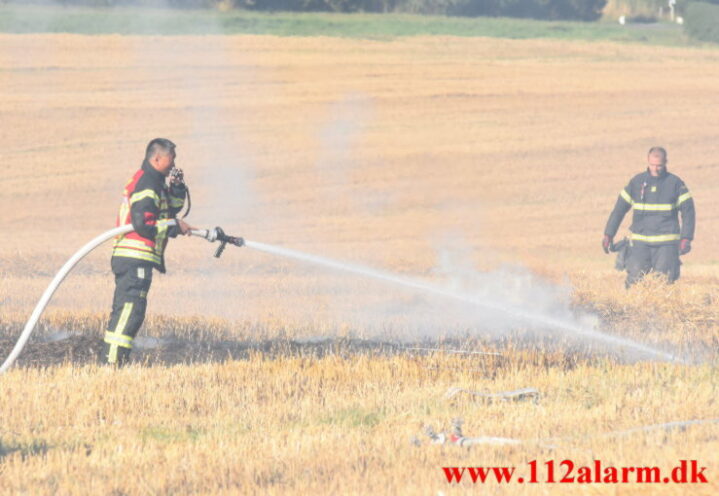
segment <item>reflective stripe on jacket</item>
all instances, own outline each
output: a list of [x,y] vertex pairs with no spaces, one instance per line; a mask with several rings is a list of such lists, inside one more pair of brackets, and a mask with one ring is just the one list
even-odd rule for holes
[[140,169],[134,174],[125,187],[122,202],[117,219],[117,226],[132,224],[134,231],[116,238],[113,248],[113,257],[122,257],[150,263],[161,272],[165,273],[164,252],[168,237],[175,237],[178,231],[176,226],[167,227],[163,224],[158,224],[159,220],[174,218],[183,207],[186,191],[184,186],[172,185],[169,189],[165,183],[165,177],[151,166],[148,161],[144,161]]
[[[695,213],[694,202],[691,195],[683,181],[675,175],[665,171],[662,175],[655,177],[647,171],[635,176],[620,193],[614,208],[609,217],[604,234],[614,237],[626,213],[632,208],[634,209],[630,236],[631,240],[658,245],[663,244],[676,243],[681,239],[693,239],[695,226]],[[679,213],[681,213],[681,226],[679,220]]]

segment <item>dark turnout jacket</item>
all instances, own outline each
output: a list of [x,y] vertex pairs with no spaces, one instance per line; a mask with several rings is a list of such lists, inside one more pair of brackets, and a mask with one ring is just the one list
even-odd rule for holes
[[[695,227],[695,211],[693,199],[684,182],[677,176],[666,171],[658,177],[653,177],[648,170],[635,176],[620,193],[615,206],[609,217],[604,233],[614,238],[626,213],[632,208],[634,209],[630,236],[631,240],[657,245],[676,243],[681,239],[693,240]],[[681,213],[681,226],[679,220],[679,213]]]
[[149,162],[144,161],[141,167],[132,177],[125,187],[122,202],[117,220],[117,226],[132,224],[134,231],[118,237],[114,244],[112,256],[151,264],[161,272],[165,273],[164,252],[168,237],[175,237],[178,233],[177,225],[169,227],[159,221],[173,218],[183,209],[186,192],[185,185],[172,185],[168,188],[163,175],[152,167]]

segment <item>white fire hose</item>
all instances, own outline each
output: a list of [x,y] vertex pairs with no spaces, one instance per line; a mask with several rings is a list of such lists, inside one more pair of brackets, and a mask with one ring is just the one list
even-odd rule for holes
[[[39,319],[50,300],[59,286],[67,275],[78,262],[99,245],[112,238],[133,231],[133,225],[129,224],[108,231],[100,235],[89,242],[74,254],[63,266],[56,275],[41,297],[15,346],[0,368],[0,374],[4,373],[14,362],[25,346]],[[211,242],[220,241],[221,245],[214,256],[219,257],[228,242],[237,246],[242,246],[244,239],[225,235],[220,227],[212,229],[191,230],[190,235],[201,237]],[[169,227],[177,224],[174,219],[159,222]]]

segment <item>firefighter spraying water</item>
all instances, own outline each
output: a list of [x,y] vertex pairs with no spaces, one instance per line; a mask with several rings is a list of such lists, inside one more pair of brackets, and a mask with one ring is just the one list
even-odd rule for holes
[[118,237],[113,246],[111,265],[115,280],[115,289],[109,322],[104,338],[105,348],[102,356],[106,363],[121,365],[128,360],[134,340],[145,318],[148,297],[153,277],[153,268],[161,273],[166,273],[164,253],[168,240],[180,234],[187,235],[193,227],[180,219],[172,226],[159,222],[176,217],[184,206],[187,190],[182,172],[175,172],[167,186],[166,179],[175,167],[175,144],[168,139],[158,138],[152,140],[147,146],[144,160],[140,168],[126,184],[117,220],[117,226],[132,224],[134,230]]
[[[156,138],[147,145],[144,162],[125,187],[117,222],[118,226],[131,224],[134,230],[117,237],[113,249],[111,265],[115,278],[115,290],[110,317],[104,340],[105,346],[103,357],[105,363],[121,365],[127,361],[135,338],[144,320],[147,307],[147,299],[152,280],[153,268],[161,273],[166,273],[164,254],[168,239],[180,235],[198,235],[212,242],[217,241],[221,244],[214,255],[219,258],[228,243],[241,247],[244,242],[241,238],[229,236],[219,227],[212,230],[198,230],[177,217],[189,199],[189,190],[185,184],[183,171],[175,166],[176,145],[168,139]],[[162,223],[173,218],[174,224]],[[166,184],[167,176],[171,180]],[[189,213],[189,205],[185,215]]]
[[[489,300],[436,286],[423,281],[401,277],[391,273],[252,241],[226,234],[222,228],[196,229],[177,217],[189,199],[189,192],[182,171],[174,167],[175,144],[165,139],[154,139],[148,145],[142,166],[126,185],[117,227],[93,239],[65,263],[41,297],[14,348],[0,368],[0,373],[6,371],[19,355],[53,294],[69,272],[85,255],[107,240],[115,238],[111,263],[116,283],[111,316],[104,337],[105,351],[102,358],[106,364],[121,365],[127,362],[134,339],[144,320],[153,270],[165,273],[164,252],[168,239],[179,235],[196,236],[219,244],[214,257],[220,257],[227,245],[246,246],[259,251],[375,279],[440,298],[455,300],[483,310],[499,311],[517,320],[607,344],[618,350],[630,350],[646,358],[685,363],[684,359],[629,339],[611,335],[548,315],[530,311],[499,301]],[[651,235],[641,230],[636,211],[655,211],[658,204],[664,210],[663,204],[649,203],[657,195],[669,195],[667,189],[674,193],[659,224],[664,228],[678,231],[663,235],[683,242],[670,245],[675,251],[687,252],[693,232],[693,202],[683,183],[675,176],[667,174],[664,168],[664,175],[652,176],[649,193],[645,185],[635,193],[633,180],[621,196],[609,222],[603,244],[604,250],[616,249],[612,239],[623,216],[632,205],[635,209],[635,221],[632,225],[633,245]],[[680,236],[676,218],[676,209],[681,209],[684,223]],[[656,158],[665,164],[666,155]],[[650,170],[652,157],[658,157],[650,151]],[[665,184],[675,185],[668,189]],[[650,249],[655,246],[647,242]]]
[[[578,326],[546,315],[525,311],[519,308],[499,303],[477,299],[456,291],[435,286],[423,281],[406,278],[390,273],[309,254],[252,241],[245,241],[242,237],[227,236],[221,228],[217,227],[213,229],[190,229],[189,235],[221,243],[215,253],[216,258],[220,256],[228,243],[237,246],[246,246],[252,249],[332,269],[367,277],[437,297],[458,301],[482,309],[489,309],[506,313],[521,321],[538,324],[544,327],[561,331],[607,344],[619,351],[629,350],[646,359],[667,361],[678,363],[686,363],[682,357],[668,353],[629,339],[603,333],[595,329]],[[41,297],[14,348],[0,368],[0,374],[6,371],[14,362],[26,344],[36,324],[55,291],[73,267],[85,256],[105,241],[132,231],[134,227],[130,224],[107,231],[86,244],[65,263]],[[175,218],[157,223],[169,227],[176,225]]]
[[[68,274],[86,255],[106,241],[133,231],[133,226],[129,224],[114,228],[98,236],[79,249],[61,268],[41,296],[15,345],[8,356],[0,367],[0,374],[6,372],[13,364],[27,343],[39,319],[55,292]],[[189,231],[189,236],[197,236],[212,242],[221,242],[220,246],[230,244],[237,246],[244,246],[244,239],[240,237],[227,236],[221,228],[217,227],[213,229],[193,229]],[[161,226],[171,227],[176,225],[176,219],[157,222]],[[214,255],[218,258],[222,251],[218,249]]]
[[[214,256],[219,258],[227,245],[244,246],[244,238],[227,235],[220,226],[213,229],[196,229],[177,216],[188,201],[185,216],[189,213],[189,190],[185,184],[183,171],[175,167],[175,144],[168,139],[158,138],[151,141],[147,146],[143,163],[125,187],[116,227],[89,242],[65,263],[41,297],[15,346],[0,368],[0,373],[6,371],[13,363],[24,347],[42,313],[56,290],[73,267],[85,256],[102,243],[114,237],[111,267],[115,277],[115,289],[109,323],[104,336],[104,352],[102,358],[105,363],[120,365],[127,363],[134,339],[144,320],[153,271],[165,272],[164,252],[169,238],[173,238],[180,234],[201,237],[211,242],[220,242]],[[166,184],[166,177],[170,177],[170,184]]]

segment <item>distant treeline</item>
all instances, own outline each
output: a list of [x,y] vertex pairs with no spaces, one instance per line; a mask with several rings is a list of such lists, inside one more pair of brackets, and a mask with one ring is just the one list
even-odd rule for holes
[[[530,18],[546,20],[572,20],[593,21],[599,19],[608,0],[53,0],[43,3],[103,7],[122,6],[173,7],[178,8],[236,8],[261,11],[326,12],[407,13],[455,16],[482,16]],[[21,3],[42,3],[42,1],[27,0]]]

